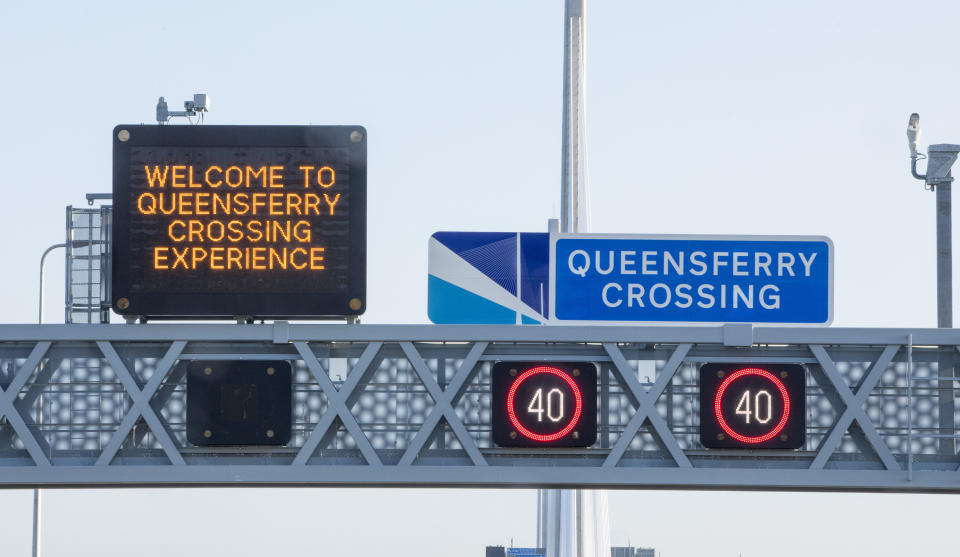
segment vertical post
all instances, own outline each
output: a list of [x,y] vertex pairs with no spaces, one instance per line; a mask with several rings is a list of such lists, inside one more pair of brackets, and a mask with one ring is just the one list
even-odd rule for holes
[[[32,557],[39,557],[41,549],[41,494],[39,489],[35,487],[33,502],[33,534]],[[38,324],[43,324],[44,300],[44,269],[46,256],[55,249],[59,248],[66,247],[66,243],[62,243],[52,245],[45,250],[41,257],[39,283],[38,318]],[[43,406],[41,397],[40,412],[40,420],[42,424],[42,414]],[[42,371],[42,362],[40,365]]]
[[[951,174],[948,170],[945,178],[934,186],[936,190],[937,262],[937,319],[939,328],[953,328],[952,305],[952,239]],[[938,382],[938,409],[940,438],[939,447],[941,454],[955,455],[957,451],[956,440],[953,436],[955,431],[954,417],[955,409],[955,391],[953,379],[942,379],[956,377],[954,350],[950,348],[944,348],[939,351],[938,362],[938,374],[941,378]]]
[[952,328],[953,324],[952,311],[952,262],[951,185],[952,177],[949,171],[945,180],[936,184],[936,199],[937,213],[936,217],[937,235],[937,288],[938,328]]
[[907,449],[907,477],[908,481],[912,481],[913,477],[913,455],[912,444],[913,440],[912,431],[912,412],[913,398],[912,394],[913,350],[913,341],[912,334],[908,334],[907,367],[907,382],[908,404],[907,410],[908,420]]
[[536,532],[536,547],[539,548],[545,547],[543,536],[543,532],[541,527],[543,506],[542,499],[544,494],[543,490],[537,489],[537,509]]
[[[73,249],[73,208],[71,204],[66,207],[66,227],[64,257],[64,306],[65,314],[64,323],[73,323],[71,312],[73,304],[73,291],[72,287],[73,277],[72,269]],[[92,263],[87,265],[92,268]]]
[[[951,169],[960,154],[960,144],[936,144],[928,146],[927,173],[920,176],[916,171],[916,138],[919,133],[919,117],[913,113],[908,128],[908,138],[911,142],[911,173],[916,177],[925,180],[926,185],[936,192],[937,259],[937,323],[939,328],[952,328],[952,248]],[[955,437],[955,394],[954,379],[956,375],[956,352],[951,347],[942,347],[938,352],[938,402],[939,454],[955,456],[957,452],[957,441]]]
[[609,366],[601,364],[600,369],[600,394],[601,398],[600,403],[599,429],[600,437],[600,446],[605,449],[610,448],[610,441],[609,434],[610,426],[609,421],[610,373]]
[[38,557],[40,554],[40,542],[41,524],[40,520],[41,506],[41,498],[39,489],[35,488],[33,492],[33,527],[32,550],[32,557]]
[[[447,386],[446,371],[446,358],[439,358],[437,362],[437,367],[438,385],[442,391],[446,391]],[[437,448],[441,450],[446,449],[446,439],[445,432],[441,429],[440,433],[437,438]],[[408,419],[412,416],[412,396],[408,395],[407,413]]]

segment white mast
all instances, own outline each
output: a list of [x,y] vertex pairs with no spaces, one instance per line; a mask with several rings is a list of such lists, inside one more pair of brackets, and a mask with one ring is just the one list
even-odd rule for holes
[[[585,143],[585,37],[584,28],[585,0],[565,0],[563,86],[561,199],[561,232],[590,232],[590,210]],[[607,492],[599,490],[539,490],[538,495],[538,521],[537,546],[545,548],[547,557],[610,557],[609,522]]]

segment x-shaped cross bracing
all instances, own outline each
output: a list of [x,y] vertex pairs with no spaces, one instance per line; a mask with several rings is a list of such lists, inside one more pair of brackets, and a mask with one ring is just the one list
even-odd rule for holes
[[158,363],[150,379],[142,390],[139,387],[131,374],[111,343],[98,340],[97,345],[131,398],[132,405],[96,462],[96,466],[108,466],[113,459],[127,435],[141,416],[147,423],[161,447],[173,465],[184,465],[185,462],[169,433],[151,405],[150,401],[175,364],[186,345],[185,341],[174,341],[163,357]]
[[645,390],[616,343],[604,343],[604,347],[613,364],[613,368],[636,410],[604,462],[603,467],[616,467],[645,420],[649,421],[659,439],[679,467],[690,468],[691,464],[656,408],[655,403],[675,375],[691,347],[691,344],[681,344],[676,347],[649,391]]
[[339,390],[336,387],[306,341],[293,342],[296,348],[327,398],[328,408],[306,440],[294,460],[293,465],[305,465],[338,417],[354,439],[368,465],[373,466],[382,466],[382,462],[350,410],[355,395],[354,391],[373,369],[372,365],[383,343],[379,342],[371,342],[366,347]]
[[446,420],[474,465],[483,467],[487,464],[475,441],[454,411],[454,406],[461,395],[463,388],[470,380],[475,372],[476,364],[488,345],[485,341],[475,343],[459,367],[446,390],[442,390],[425,363],[411,342],[402,342],[400,346],[435,403],[431,412],[408,446],[399,463],[402,466],[411,465],[421,449],[427,442],[442,417]]
[[52,343],[45,341],[36,344],[21,367],[17,371],[6,391],[0,388],[0,418],[5,417],[21,441],[36,465],[42,467],[52,466],[40,443],[30,430],[14,404],[21,390],[31,375],[48,351]]
[[811,345],[810,349],[820,365],[826,378],[836,391],[846,409],[837,419],[829,433],[821,443],[816,456],[811,464],[809,469],[822,469],[841,441],[844,433],[849,429],[853,422],[857,423],[866,440],[872,447],[887,470],[899,470],[900,468],[891,451],[879,434],[864,410],[863,405],[870,393],[879,381],[900,347],[896,345],[890,345],[886,347],[862,380],[855,394],[848,385],[822,345]]

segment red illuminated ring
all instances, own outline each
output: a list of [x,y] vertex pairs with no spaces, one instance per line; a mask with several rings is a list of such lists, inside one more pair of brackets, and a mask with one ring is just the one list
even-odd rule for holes
[[[571,432],[577,424],[582,413],[583,402],[581,393],[577,385],[569,375],[553,367],[539,366],[530,369],[521,374],[512,384],[507,396],[507,412],[511,423],[518,432],[525,437],[540,442],[550,442],[562,438]],[[556,433],[546,435],[536,434],[523,427],[516,415],[514,407],[514,400],[517,389],[523,382],[532,376],[541,373],[546,373],[556,375],[565,381],[573,392],[575,400],[575,411],[568,425]]]
[[[782,381],[768,371],[755,368],[744,368],[733,373],[722,382],[716,394],[714,407],[717,420],[724,432],[732,438],[743,443],[754,444],[763,443],[773,438],[781,432],[788,421],[791,404],[788,392]],[[774,383],[781,393],[783,401],[783,415],[779,422],[774,429],[762,436],[744,436],[734,431],[726,422],[721,411],[721,401],[724,393],[728,386],[734,381],[746,375],[757,375]]]

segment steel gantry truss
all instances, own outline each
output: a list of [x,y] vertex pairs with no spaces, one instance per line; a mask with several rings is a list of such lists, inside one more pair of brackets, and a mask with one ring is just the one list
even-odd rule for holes
[[[960,332],[950,329],[755,328],[748,325],[705,327],[584,327],[311,325],[280,322],[259,325],[189,324],[131,325],[0,325],[0,482],[1,486],[252,485],[643,487],[747,489],[960,491],[960,464],[953,425],[958,405],[952,394]],[[490,366],[496,360],[597,361],[600,365],[597,443],[585,449],[509,449],[493,446],[490,437]],[[806,445],[800,450],[705,450],[700,444],[697,369],[704,362],[799,363],[807,368]],[[293,366],[293,437],[285,447],[195,447],[186,442],[185,368],[192,360],[290,360]]]

